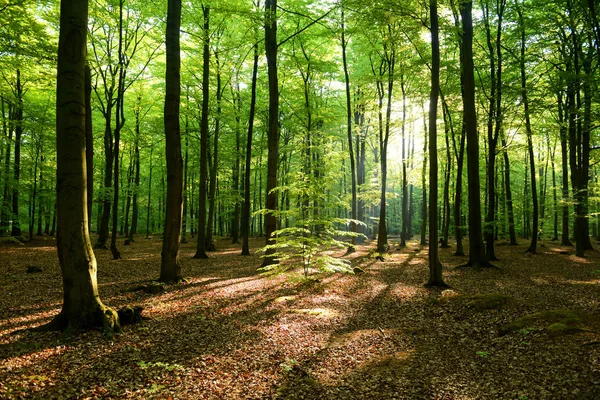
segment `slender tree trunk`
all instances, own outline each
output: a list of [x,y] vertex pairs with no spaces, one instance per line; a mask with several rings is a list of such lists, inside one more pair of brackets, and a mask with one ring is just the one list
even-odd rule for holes
[[241,100],[239,84],[237,82],[234,89],[232,88],[232,95],[234,100],[235,118],[235,157],[232,172],[232,185],[233,193],[235,197],[234,202],[234,210],[231,222],[231,231],[232,244],[239,243],[240,208],[240,201],[239,197],[240,193],[240,182],[239,177],[240,173],[241,141],[241,123]]
[[151,211],[152,187],[153,160],[154,143],[152,140],[151,144],[149,162],[149,173],[148,186],[147,201],[146,230],[146,234],[145,239],[149,239],[151,222],[150,223]]
[[102,193],[102,215],[98,229],[98,237],[94,247],[96,249],[106,249],[106,243],[108,239],[109,231],[109,224],[111,204],[110,194],[112,190],[112,168],[114,156],[113,153],[113,135],[111,126],[113,101],[111,99],[107,101],[106,110],[104,114],[105,123],[104,142],[105,163],[104,174],[104,189]]
[[511,171],[506,140],[502,138],[503,155],[504,163],[504,175],[505,191],[507,211],[508,216],[509,238],[509,245],[514,246],[518,245],[516,238],[513,203],[511,185],[511,179],[510,175]]
[[167,189],[166,210],[161,261],[160,281],[169,282],[177,282],[182,280],[179,256],[179,247],[181,235],[183,194],[181,141],[179,117],[180,113],[180,97],[181,93],[180,80],[180,30],[182,5],[181,0],[168,0],[168,5],[166,39],[166,89],[164,111],[164,117],[167,171]]
[[535,168],[535,158],[533,148],[528,95],[526,83],[525,58],[525,50],[526,42],[524,21],[521,7],[517,7],[517,11],[519,16],[519,22],[521,29],[521,41],[520,64],[521,88],[522,101],[524,108],[527,142],[530,163],[531,185],[531,192],[533,207],[533,226],[532,230],[531,243],[529,247],[526,251],[535,254],[537,245],[539,216],[537,186]]
[[[188,204],[188,175],[189,153],[189,125],[188,116],[186,113],[185,120],[185,153],[183,165],[183,203],[182,222],[181,243],[188,243],[187,236],[187,232],[188,228],[187,224]],[[189,105],[189,97],[187,102]]]
[[91,97],[92,91],[91,70],[88,64],[85,65],[85,90],[86,112],[86,145],[85,149],[86,153],[86,159],[87,199],[88,221],[88,229],[91,233],[91,227],[93,203],[94,166],[93,161],[94,152],[93,151],[93,134]]
[[[421,179],[422,185],[422,217],[420,245],[426,245],[427,243],[426,239],[427,235],[427,219],[428,215],[427,208],[427,188],[426,184],[427,164],[428,139],[429,131],[428,133],[427,123],[425,119],[425,114],[423,114],[424,132],[423,158],[422,175]],[[433,244],[436,246],[438,244]],[[423,110],[424,112],[424,105]]]
[[132,206],[132,211],[131,226],[129,232],[128,240],[133,243],[134,239],[134,236],[137,232],[138,219],[139,213],[139,209],[138,196],[140,184],[140,160],[139,139],[140,135],[139,128],[140,130],[139,123],[136,123],[136,134],[134,154],[135,174],[133,187]]
[[209,42],[209,26],[210,6],[203,6],[204,22],[203,68],[202,99],[201,119],[200,158],[200,171],[198,221],[197,249],[194,258],[199,259],[204,259],[208,258],[206,251],[206,243],[205,238],[207,230],[206,217],[206,194],[207,172],[208,123],[209,82],[210,43]]
[[244,181],[244,200],[242,212],[242,222],[241,231],[243,240],[242,247],[242,255],[250,256],[249,246],[250,224],[250,200],[251,190],[250,183],[253,129],[256,101],[256,96],[257,76],[259,53],[258,52],[258,47],[255,43],[254,48],[254,55],[251,88],[251,95],[247,138],[246,147]]
[[406,92],[405,74],[403,72],[400,77],[400,83],[402,95],[402,123],[401,127],[402,139],[402,154],[401,152],[402,160],[402,217],[401,238],[400,247],[405,247],[408,239],[409,223],[408,187],[408,170],[407,172],[408,161],[407,157],[409,153],[406,148],[406,119],[407,115]]
[[482,239],[481,216],[479,165],[479,144],[477,134],[477,124],[475,102],[475,88],[472,43],[473,37],[472,12],[472,1],[462,3],[461,14],[463,25],[462,56],[461,60],[464,88],[463,103],[467,150],[468,188],[469,218],[469,259],[466,265],[475,268],[492,266],[487,258]]
[[429,250],[428,254],[429,272],[429,279],[425,286],[428,287],[439,287],[444,288],[448,286],[444,281],[442,275],[442,265],[439,259],[437,222],[438,186],[437,131],[437,110],[440,87],[439,79],[440,69],[439,36],[439,30],[437,10],[437,0],[430,0],[431,34],[432,58],[432,68],[429,116],[429,150],[430,156],[429,181],[430,185],[429,198]]
[[12,199],[12,228],[11,235],[14,237],[19,237],[22,235],[19,221],[19,195],[21,160],[21,141],[23,130],[23,92],[21,82],[21,77],[20,70],[17,68],[17,81],[16,86],[17,102],[15,110],[15,141],[13,178],[14,176]]
[[[381,197],[377,251],[382,252],[386,251],[389,247],[387,240],[386,204],[387,178],[387,151],[390,133],[391,112],[395,63],[395,50],[392,43],[390,49],[384,47],[388,72],[387,102],[386,113],[386,121],[385,134],[382,138],[380,135],[381,169],[382,178],[381,185]],[[388,25],[388,32],[391,36],[391,26]]]
[[[274,245],[276,240],[275,235],[277,228],[277,194],[275,190],[278,180],[279,142],[279,89],[277,72],[277,0],[265,0],[265,44],[268,74],[269,96],[269,112],[267,142],[268,150],[266,196],[266,201],[265,205],[266,211],[264,218],[265,224],[266,244],[270,246]],[[265,252],[262,266],[265,267],[278,263],[274,256],[275,250],[269,247]]]
[[213,239],[213,223],[215,216],[216,190],[217,182],[217,176],[219,160],[218,155],[219,138],[221,118],[221,101],[223,92],[222,91],[220,65],[217,51],[214,52],[216,67],[217,91],[216,95],[217,107],[215,119],[215,125],[213,143],[213,161],[210,175],[209,198],[209,207],[207,227],[205,242],[205,248],[209,251],[216,251],[215,245]]
[[347,43],[345,35],[345,30],[344,9],[342,4],[341,10],[342,14],[342,52],[346,94],[347,128],[348,146],[350,163],[351,183],[351,217],[350,230],[352,234],[351,243],[347,250],[346,254],[354,252],[356,247],[356,241],[357,225],[355,221],[357,220],[357,181],[355,159],[352,141],[352,124],[351,101],[351,96],[350,81],[347,60]]
[[114,260],[121,259],[121,254],[116,245],[118,229],[119,188],[120,168],[120,132],[125,122],[124,113],[124,92],[125,78],[123,46],[123,12],[124,0],[119,0],[119,43],[118,50],[119,64],[117,97],[115,114],[116,118],[114,134],[114,149],[113,147],[114,163],[113,196],[112,227],[110,249]]
[[[10,219],[8,214],[10,209],[10,196],[9,192],[10,182],[10,164],[11,146],[13,135],[13,131],[11,126],[7,126],[7,120],[5,112],[5,102],[3,98],[1,103],[2,109],[3,127],[4,137],[7,138],[5,152],[3,180],[3,191],[2,206],[0,212],[0,236],[8,235],[9,221]],[[11,115],[11,108],[9,105],[8,116],[10,121]]]

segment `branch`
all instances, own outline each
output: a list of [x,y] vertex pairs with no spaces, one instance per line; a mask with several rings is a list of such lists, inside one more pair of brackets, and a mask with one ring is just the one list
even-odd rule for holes
[[331,12],[337,8],[337,6],[335,6],[328,11],[323,15],[315,20],[313,20],[307,25],[303,28],[293,34],[285,39],[276,46],[279,47],[291,39],[300,34],[309,28],[313,25],[317,23],[321,20],[328,16]]

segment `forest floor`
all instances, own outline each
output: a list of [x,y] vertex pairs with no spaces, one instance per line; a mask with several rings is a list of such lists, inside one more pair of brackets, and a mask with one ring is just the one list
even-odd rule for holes
[[[366,271],[358,275],[328,275],[316,280],[301,280],[300,275],[265,277],[257,272],[260,256],[240,257],[240,246],[223,239],[216,243],[218,251],[205,260],[192,259],[195,243],[182,244],[181,261],[186,283],[167,286],[159,295],[128,291],[159,276],[161,240],[141,240],[121,249],[124,260],[111,261],[109,251],[97,251],[100,293],[104,303],[117,309],[125,305],[142,306],[148,319],[140,324],[124,326],[123,332],[108,340],[98,330],[67,338],[58,333],[39,333],[23,330],[46,323],[61,309],[62,281],[53,240],[39,238],[23,245],[0,245],[0,398],[45,398],[307,399],[600,399],[600,252],[591,250],[585,258],[574,257],[574,248],[563,248],[552,242],[541,242],[537,255],[524,254],[526,241],[516,248],[497,243],[499,269],[477,271],[453,268],[466,262],[466,257],[452,257],[453,249],[442,249],[440,254],[450,291],[424,289],[427,278],[427,248],[411,242],[408,247],[386,254],[384,262],[373,259],[370,245],[360,246],[357,252],[346,257]],[[41,266],[42,273],[25,274],[27,266]],[[263,240],[254,239],[250,245],[259,248]]]

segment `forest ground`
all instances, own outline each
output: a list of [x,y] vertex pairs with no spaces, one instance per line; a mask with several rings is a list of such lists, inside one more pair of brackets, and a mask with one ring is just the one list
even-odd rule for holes
[[[240,257],[240,246],[223,239],[217,242],[218,251],[207,260],[193,260],[195,243],[182,244],[181,259],[186,283],[166,286],[165,292],[154,294],[127,291],[158,277],[161,242],[158,237],[121,248],[123,260],[111,261],[109,251],[97,251],[100,294],[104,303],[118,309],[125,305],[142,305],[149,320],[124,327],[123,333],[107,339],[97,330],[66,339],[58,333],[39,333],[22,330],[48,322],[59,311],[62,300],[62,283],[53,240],[39,238],[23,245],[0,245],[0,398],[308,399],[600,399],[600,252],[592,251],[583,259],[574,256],[574,248],[562,248],[553,242],[541,242],[537,256],[524,253],[526,241],[516,248],[497,243],[498,270],[453,269],[467,258],[452,256],[453,249],[442,249],[440,253],[450,291],[429,290],[422,287],[427,278],[427,250],[412,241],[404,250],[393,250],[383,262],[374,260],[369,243],[347,258],[366,271],[359,275],[331,275],[307,282],[295,276],[264,277],[257,272],[260,256]],[[27,266],[40,266],[44,272],[26,275]],[[250,245],[260,247],[262,240],[254,239]]]

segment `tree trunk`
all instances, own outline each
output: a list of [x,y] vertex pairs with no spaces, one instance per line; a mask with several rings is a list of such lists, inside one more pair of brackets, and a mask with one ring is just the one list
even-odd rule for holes
[[94,156],[93,147],[93,135],[91,95],[92,91],[91,70],[88,64],[85,65],[85,90],[86,112],[86,145],[85,149],[86,153],[86,159],[87,199],[88,221],[88,229],[91,233],[92,210],[93,206],[93,191],[94,173],[93,154]]
[[475,102],[475,88],[472,43],[473,37],[472,14],[472,1],[462,3],[461,14],[463,25],[462,55],[461,60],[464,87],[463,102],[467,150],[468,187],[469,221],[469,260],[465,266],[476,268],[492,266],[486,256],[482,239],[481,216],[479,166],[479,145],[477,133],[477,124]]
[[357,181],[355,159],[352,141],[352,123],[351,100],[350,82],[347,61],[347,44],[345,36],[345,30],[344,9],[342,4],[341,10],[342,22],[342,53],[345,82],[346,96],[347,128],[348,146],[350,163],[351,183],[351,217],[350,230],[352,234],[351,243],[347,250],[346,254],[354,252],[356,247],[356,240],[357,226],[356,222],[357,218]]
[[[279,152],[279,91],[277,71],[277,52],[278,48],[277,41],[277,0],[265,0],[265,44],[268,74],[269,96],[269,113],[267,139],[268,151],[265,214],[264,218],[265,224],[266,244],[270,246],[274,245],[276,239],[274,233],[277,229],[277,194],[275,190],[277,183]],[[275,250],[269,247],[265,252],[263,260],[262,267],[266,267],[278,263],[274,256]]]
[[428,287],[437,287],[444,288],[448,286],[444,281],[442,275],[442,265],[439,260],[438,245],[437,215],[438,193],[437,125],[437,110],[440,87],[439,79],[440,69],[439,36],[439,30],[437,10],[437,0],[430,0],[431,34],[432,58],[432,66],[430,102],[429,115],[429,151],[430,155],[429,162],[429,181],[430,185],[429,198],[429,250],[428,254],[429,272],[429,279],[425,286]]
[[250,255],[249,246],[250,224],[250,200],[251,190],[250,183],[252,148],[253,129],[256,101],[256,95],[257,77],[259,53],[258,52],[258,47],[255,43],[254,48],[254,55],[251,88],[251,97],[249,115],[248,129],[246,147],[244,181],[244,200],[242,212],[242,219],[241,232],[243,240],[242,247],[242,255],[248,256]]
[[215,119],[215,125],[213,143],[213,161],[210,175],[209,198],[209,207],[207,227],[205,242],[206,250],[211,251],[216,251],[215,245],[213,239],[213,223],[215,216],[216,188],[217,184],[217,177],[219,160],[218,155],[219,138],[221,118],[221,102],[223,91],[222,92],[220,65],[217,50],[214,54],[215,57],[217,85],[217,91],[216,95],[217,107]]
[[103,304],[100,299],[96,278],[97,266],[90,240],[87,220],[85,142],[85,91],[84,72],[86,53],[87,1],[62,0],[61,5],[58,55],[57,108],[57,206],[59,230],[57,240],[57,247],[63,282],[64,293],[62,310],[44,329],[66,329],[75,330],[102,326],[107,336],[120,329],[117,313]]
[[12,226],[11,235],[14,237],[19,237],[22,235],[19,221],[19,196],[20,176],[21,154],[21,141],[23,130],[23,92],[21,82],[20,70],[17,68],[17,77],[16,88],[17,102],[15,110],[15,141],[13,178],[14,176],[12,199]]
[[168,5],[166,39],[166,87],[164,113],[166,155],[167,169],[167,192],[165,220],[161,258],[161,264],[160,281],[169,282],[178,282],[182,280],[179,258],[179,246],[181,233],[183,193],[181,141],[179,116],[180,112],[180,51],[179,36],[181,20],[181,0],[169,0]]
[[[429,132],[428,133],[427,123],[425,119],[425,114],[423,114],[424,132],[423,156],[422,177],[421,175],[422,189],[422,219],[421,230],[420,245],[426,245],[427,243],[426,239],[427,235],[427,219],[428,215],[427,208],[427,188],[426,184],[427,164],[428,138]],[[423,112],[424,110],[424,104],[423,106]]]
[[536,183],[535,162],[533,148],[529,106],[527,86],[526,85],[525,58],[525,50],[526,42],[524,21],[521,8],[517,7],[521,32],[520,72],[521,82],[521,92],[524,109],[527,141],[530,165],[531,183],[531,192],[533,207],[533,225],[531,234],[531,243],[526,252],[535,254],[537,245],[539,216],[538,203],[538,196]]
[[501,141],[503,150],[504,168],[504,177],[505,191],[507,212],[508,216],[509,238],[509,245],[514,246],[518,245],[516,238],[513,203],[512,196],[510,172],[510,166],[507,145],[506,139],[502,138]]
[[10,183],[9,174],[10,176],[10,161],[12,137],[13,131],[11,126],[8,126],[7,121],[11,119],[11,108],[9,105],[8,114],[8,118],[6,117],[5,108],[5,102],[3,97],[1,103],[1,108],[3,123],[3,132],[6,139],[5,157],[4,161],[3,186],[2,206],[0,210],[0,236],[4,236],[8,234],[9,223],[10,197],[9,191]]
[[121,259],[121,254],[117,247],[118,221],[119,196],[120,160],[120,133],[125,121],[124,112],[125,72],[123,46],[123,12],[124,0],[119,0],[119,36],[118,55],[119,59],[116,107],[115,113],[116,117],[114,135],[114,145],[113,149],[114,163],[113,195],[112,226],[110,249],[114,260]]
[[239,83],[237,83],[234,90],[232,84],[232,96],[234,100],[235,120],[235,155],[234,164],[232,170],[232,188],[234,196],[234,210],[231,221],[231,231],[232,244],[239,243],[240,208],[240,202],[239,198],[240,192],[240,181],[239,177],[240,173],[241,139],[240,125],[241,117],[241,100]]
[[[395,53],[394,44],[391,42],[391,49],[384,45],[384,49],[388,73],[387,101],[386,114],[386,121],[385,134],[382,138],[380,133],[381,171],[382,176],[381,187],[381,197],[377,251],[382,252],[387,251],[389,247],[387,240],[386,206],[387,174],[387,151],[390,133],[391,115],[392,100],[394,77],[395,61]],[[388,24],[388,32],[391,36],[391,26]]]
[[208,130],[208,113],[209,91],[209,63],[210,59],[209,36],[209,26],[210,6],[203,6],[204,22],[203,68],[202,96],[200,144],[200,169],[198,221],[197,249],[193,258],[200,259],[207,259],[205,235],[207,231],[206,216],[206,198],[207,164]]

